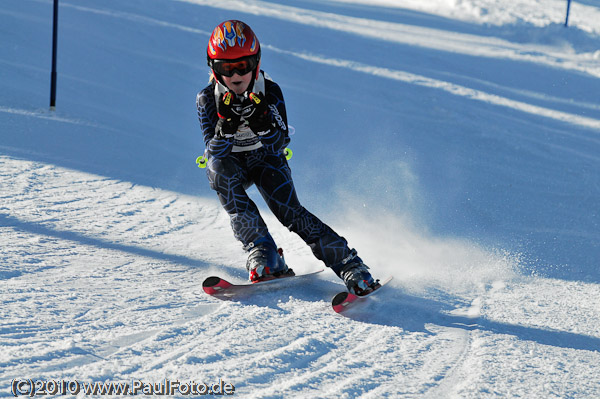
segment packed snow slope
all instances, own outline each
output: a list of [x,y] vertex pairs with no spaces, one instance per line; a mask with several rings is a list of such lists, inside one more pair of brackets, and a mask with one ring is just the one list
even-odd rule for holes
[[[165,379],[212,384],[222,380],[235,386],[235,396],[247,398],[446,398],[518,397],[537,398],[600,398],[600,272],[600,225],[600,5],[593,0],[573,1],[568,29],[563,26],[567,1],[431,0],[292,0],[287,2],[196,0],[60,0],[57,110],[48,110],[51,45],[52,0],[2,0],[0,12],[0,397],[9,397],[15,379],[159,383]],[[259,36],[263,50],[262,66],[283,88],[290,122],[295,128],[291,165],[301,202],[347,238],[379,277],[394,275],[392,284],[367,303],[343,317],[332,312],[328,300],[343,287],[330,270],[306,283],[285,282],[275,290],[221,302],[202,293],[201,280],[215,273],[238,282],[246,280],[245,254],[233,237],[227,217],[194,161],[204,150],[195,108],[195,94],[207,84],[206,43],[214,25],[233,17],[247,22]],[[302,241],[265,212],[265,217],[290,266],[300,273],[322,267]],[[263,206],[256,189],[250,194]]]

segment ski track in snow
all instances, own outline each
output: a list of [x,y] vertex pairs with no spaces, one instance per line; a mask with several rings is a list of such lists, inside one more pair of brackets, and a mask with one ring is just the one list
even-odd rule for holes
[[[281,50],[268,45],[264,47],[277,52],[294,56],[303,59],[318,63],[345,68],[379,77],[408,83],[420,86],[442,90],[458,96],[466,97],[473,100],[480,101],[513,109],[534,115],[538,115],[595,129],[600,131],[600,120],[593,118],[584,117],[547,108],[541,107],[478,90],[471,89],[467,87],[402,71],[372,66],[347,60],[335,59],[316,55],[297,53]],[[584,106],[590,106],[587,104],[581,104]]]
[[51,113],[45,110],[33,111],[21,109],[17,109],[8,107],[0,106],[0,112],[2,112],[10,114],[26,116],[55,121],[86,126],[95,127],[98,126],[84,121],[66,118],[51,114]]
[[[212,0],[177,0],[190,3],[233,10],[242,9],[249,13],[263,16],[265,15],[306,25],[342,31],[366,37],[440,50],[475,56],[497,58],[537,63],[567,70],[576,70],[600,77],[598,66],[599,51],[591,55],[587,53],[575,54],[569,51],[553,53],[551,49],[534,43],[528,47],[502,39],[457,33],[449,33],[448,31],[344,16],[259,1],[253,1],[249,6],[246,2],[230,1],[226,3]],[[399,70],[379,67],[349,60],[337,59],[315,54],[301,53],[285,50],[263,43],[263,47],[267,49],[317,63],[340,67],[371,75],[441,90],[456,95],[488,103],[595,129],[600,131],[600,120],[531,104],[449,82]],[[62,6],[85,12],[89,12],[121,19],[208,36],[209,32],[186,26],[130,13],[105,10],[63,3]],[[568,102],[585,108],[598,109],[598,105],[573,100]],[[0,112],[28,112],[0,107]]]
[[[497,280],[480,290],[452,293],[425,288],[413,293],[393,284],[366,305],[343,316],[332,313],[327,300],[342,287],[330,274],[306,283],[232,301],[221,301],[202,294],[200,284],[204,277],[215,272],[233,279],[244,279],[243,254],[231,240],[228,221],[215,202],[96,176],[44,164],[2,156],[1,234],[4,247],[0,272],[3,288],[0,297],[2,321],[0,325],[2,382],[0,391],[7,392],[10,379],[28,376],[37,378],[128,381],[135,378],[155,382],[169,376],[183,380],[217,381],[220,377],[236,386],[236,392],[245,397],[419,397],[479,397],[492,387],[497,392],[514,393],[505,381],[540,378],[540,385],[526,391],[555,398],[584,388],[593,393],[598,371],[590,365],[599,360],[600,319],[593,309],[578,304],[570,321],[551,317],[555,307],[573,306],[572,297],[599,287],[580,283],[565,284],[543,279],[505,281]],[[273,229],[287,250],[288,262],[301,267],[309,257],[283,228]],[[591,382],[585,388],[562,384],[572,372]],[[493,360],[504,350],[502,358],[514,362],[508,376],[506,366]],[[552,378],[524,366],[528,361],[546,369]],[[541,293],[565,287],[559,298]],[[556,345],[565,357],[555,357]]]
[[[527,45],[493,37],[486,37],[431,28],[365,19],[306,9],[257,0],[251,2],[237,1],[222,2],[217,0],[177,0],[195,4],[231,10],[244,9],[246,13],[271,17],[314,27],[325,28],[354,34],[375,39],[426,47],[426,48],[484,57],[500,58],[545,64],[559,68],[579,70],[600,77],[600,71],[597,66],[598,53],[575,54],[571,51],[556,52],[553,48],[534,43]],[[592,12],[600,16],[596,9],[592,8]]]
[[[114,379],[145,378],[159,380],[159,376],[177,371],[179,378],[193,378],[199,365],[208,381],[227,375],[242,392],[247,385],[263,395],[281,395],[290,391],[310,394],[313,381],[331,397],[352,397],[361,392],[388,390],[395,385],[396,374],[388,371],[390,365],[408,369],[414,360],[407,354],[399,359],[391,348],[407,345],[406,338],[398,327],[379,327],[361,323],[354,325],[332,313],[326,299],[342,287],[327,281],[316,281],[315,294],[295,292],[284,302],[277,293],[249,299],[247,304],[225,303],[201,295],[199,287],[211,264],[225,262],[239,279],[234,257],[226,255],[230,232],[217,204],[37,163],[2,157],[2,236],[5,243],[1,273],[6,288],[0,300],[3,305],[2,330],[4,376],[9,380],[24,375],[52,378]],[[411,350],[431,354],[431,345],[448,343],[430,336]],[[203,237],[200,253],[209,261],[194,258],[190,250],[197,246],[197,237]],[[365,348],[335,343],[363,341],[372,358],[363,360]],[[357,381],[353,368],[372,370]],[[221,342],[237,342],[241,332],[247,338],[234,345],[222,346]],[[210,223],[210,237],[203,236],[203,222]],[[273,330],[280,323],[301,328]],[[166,233],[170,238],[167,245],[161,238]],[[269,335],[268,345],[261,338]],[[386,366],[377,366],[383,359]]]

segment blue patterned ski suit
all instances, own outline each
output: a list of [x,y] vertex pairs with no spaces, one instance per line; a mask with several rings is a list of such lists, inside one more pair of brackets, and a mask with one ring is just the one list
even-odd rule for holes
[[343,262],[351,253],[346,241],[300,204],[296,194],[289,166],[283,152],[289,141],[285,104],[280,87],[261,71],[259,80],[254,85],[254,92],[262,91],[265,95],[273,125],[270,131],[260,136],[252,132],[242,118],[242,124],[234,138],[219,137],[215,135],[215,129],[218,119],[216,108],[216,96],[228,89],[221,84],[214,81],[197,94],[197,108],[204,139],[207,159],[207,174],[211,189],[215,190],[222,205],[229,215],[235,237],[247,248],[268,234],[268,229],[255,204],[245,192],[254,183],[276,218],[291,231],[297,233],[310,247],[315,256],[339,274]]

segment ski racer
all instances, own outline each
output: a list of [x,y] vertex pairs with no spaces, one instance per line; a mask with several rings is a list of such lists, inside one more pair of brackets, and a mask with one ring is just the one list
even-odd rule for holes
[[197,109],[204,140],[209,184],[216,193],[225,211],[229,214],[235,238],[241,242],[248,253],[247,266],[250,281],[255,282],[294,273],[286,265],[255,204],[245,191],[254,184],[277,219],[291,231],[296,233],[308,244],[315,256],[336,273],[344,282],[349,292],[359,295],[368,294],[377,284],[355,249],[350,249],[346,240],[303,207],[298,200],[284,151],[289,142],[286,108],[281,89],[260,67],[261,51],[259,40],[250,27],[239,20],[228,20],[218,25],[211,34],[207,49],[207,61],[211,71],[209,85],[197,94]]

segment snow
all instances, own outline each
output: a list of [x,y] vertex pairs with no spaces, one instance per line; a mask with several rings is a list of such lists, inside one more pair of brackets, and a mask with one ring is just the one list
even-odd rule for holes
[[[9,397],[13,379],[160,383],[166,379],[217,384],[220,380],[235,385],[235,396],[247,398],[311,397],[334,398],[480,398],[484,397],[587,398],[600,396],[599,228],[600,190],[600,4],[591,0],[573,1],[568,28],[563,27],[567,1],[429,0],[294,0],[285,2],[196,0],[60,1],[57,109],[49,111],[52,0],[3,0],[0,15],[0,397]],[[194,104],[195,95],[207,82],[205,46],[212,27],[229,17],[245,20],[257,32],[263,46],[263,68],[284,88],[290,124],[294,126],[292,169],[301,202],[346,237],[380,279],[392,274],[395,280],[370,301],[342,316],[331,311],[329,301],[343,286],[329,269],[307,282],[282,284],[280,288],[230,301],[213,300],[200,289],[204,278],[217,274],[239,282],[246,280],[245,254],[233,237],[227,217],[194,161],[204,150]],[[304,273],[322,267],[304,243],[281,225],[265,209],[263,214],[291,267]],[[262,205],[256,189],[250,193]]]

